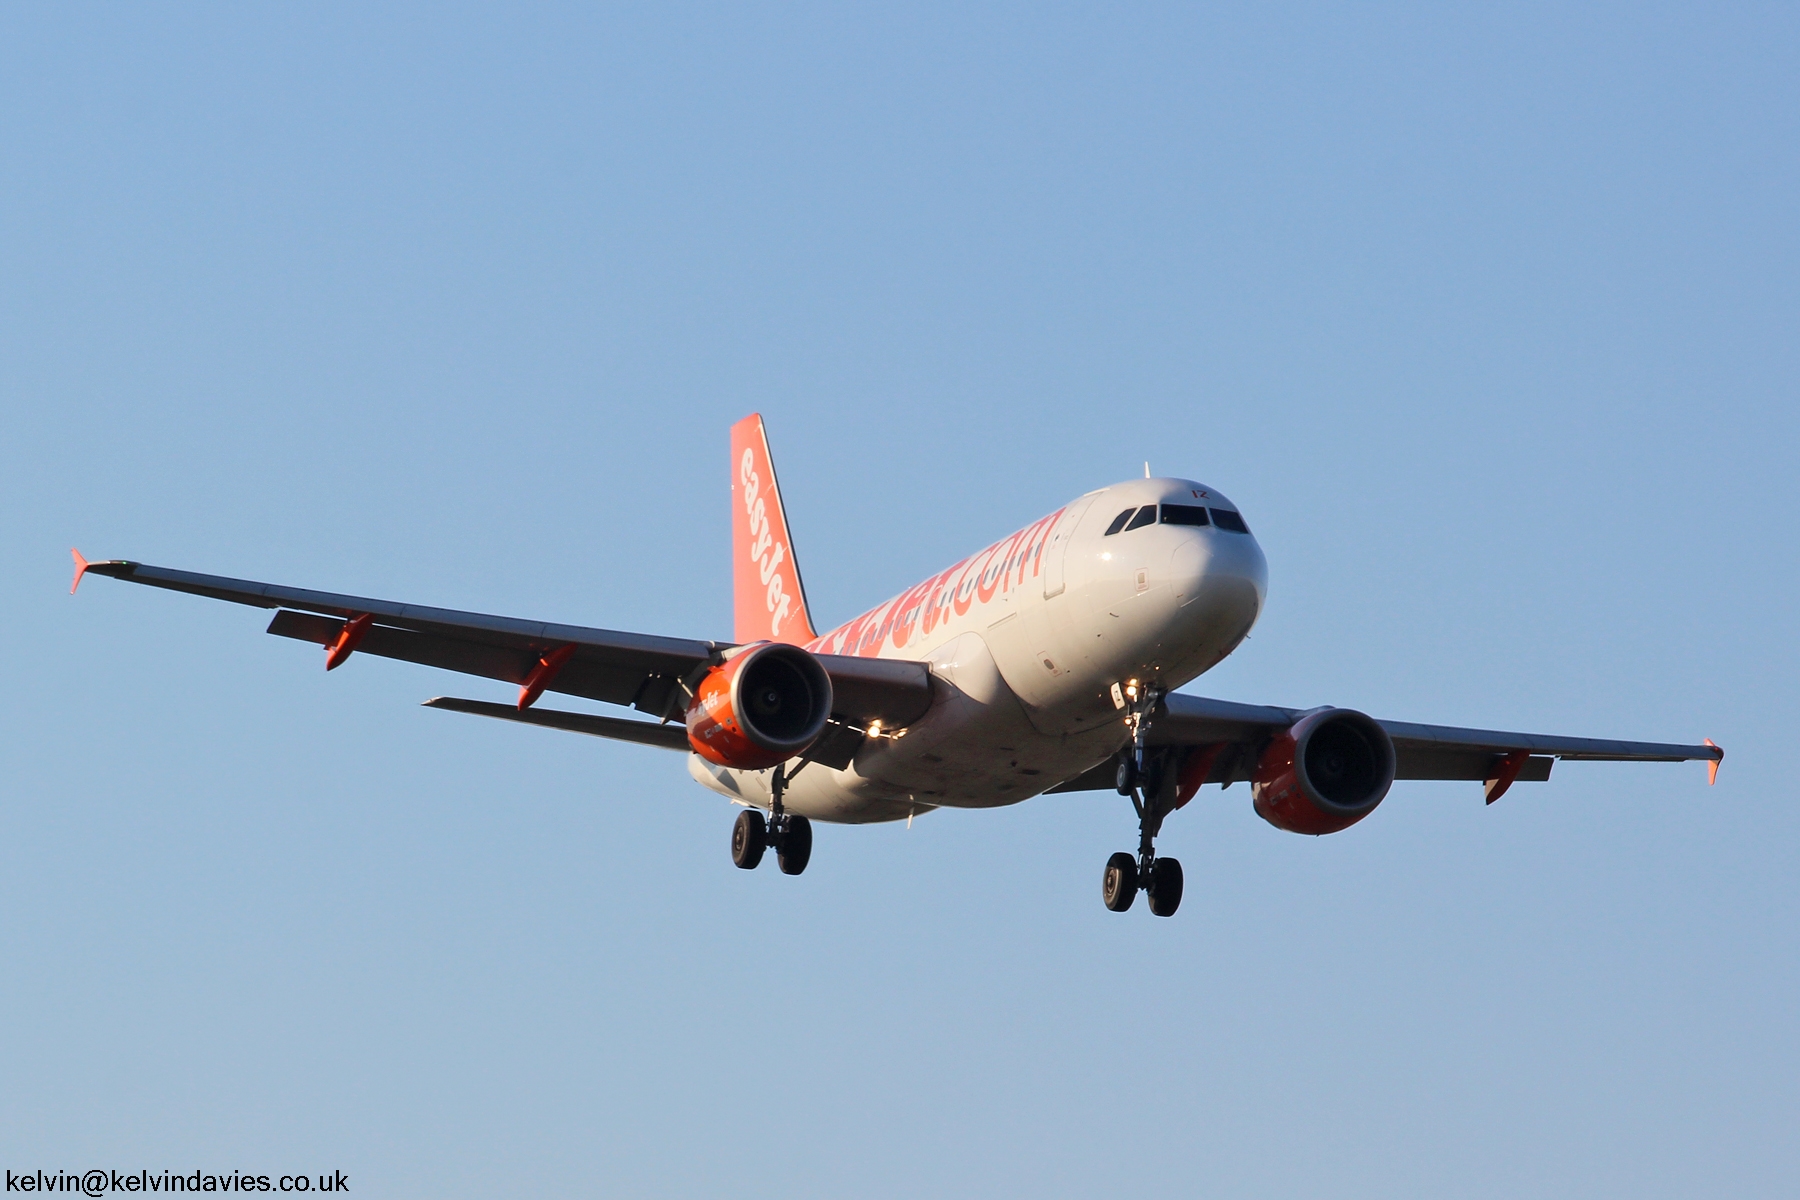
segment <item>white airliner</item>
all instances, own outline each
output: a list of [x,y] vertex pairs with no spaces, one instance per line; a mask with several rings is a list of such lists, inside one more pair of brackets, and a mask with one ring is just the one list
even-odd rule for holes
[[[932,809],[1007,806],[1043,793],[1110,788],[1130,797],[1141,822],[1137,854],[1113,853],[1102,876],[1105,906],[1124,912],[1142,888],[1153,914],[1173,915],[1183,894],[1180,863],[1153,850],[1162,821],[1207,783],[1248,782],[1255,811],[1278,829],[1315,835],[1341,831],[1373,812],[1396,779],[1479,780],[1490,804],[1517,781],[1547,781],[1554,760],[1707,761],[1712,779],[1724,754],[1718,747],[1556,737],[1377,720],[1349,708],[1294,709],[1219,701],[1173,691],[1227,657],[1251,631],[1266,596],[1266,560],[1238,507],[1213,487],[1183,478],[1137,478],[1089,493],[823,635],[814,632],[760,415],[750,415],[731,429],[735,630],[732,642],[689,640],[475,614],[183,572],[120,560],[88,563],[76,552],[75,586],[86,572],[276,610],[267,632],[325,646],[327,671],[360,651],[519,684],[516,703],[437,697],[426,705],[685,751],[691,776],[744,808],[732,828],[732,861],[749,870],[773,847],[783,873],[801,874],[812,852],[811,819],[847,823],[907,820]],[[652,721],[533,707],[545,690],[633,707]]]

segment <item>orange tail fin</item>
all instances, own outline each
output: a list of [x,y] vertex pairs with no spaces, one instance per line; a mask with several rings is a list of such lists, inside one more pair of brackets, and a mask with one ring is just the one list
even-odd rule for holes
[[760,413],[751,415],[731,427],[731,489],[732,503],[735,642],[742,643],[764,640],[801,644],[814,640],[814,633]]

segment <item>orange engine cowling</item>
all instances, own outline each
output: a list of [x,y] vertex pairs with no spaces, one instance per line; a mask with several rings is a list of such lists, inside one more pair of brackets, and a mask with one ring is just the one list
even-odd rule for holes
[[685,714],[689,743],[695,752],[718,765],[745,770],[763,770],[804,752],[823,732],[833,702],[831,681],[818,659],[804,649],[790,644],[762,642],[742,650],[704,675]]
[[1261,755],[1250,781],[1255,811],[1275,827],[1291,832],[1319,835],[1341,831],[1371,813],[1387,793],[1395,777],[1396,759],[1392,740],[1381,726],[1362,713],[1341,709],[1323,709],[1306,716],[1271,742]]

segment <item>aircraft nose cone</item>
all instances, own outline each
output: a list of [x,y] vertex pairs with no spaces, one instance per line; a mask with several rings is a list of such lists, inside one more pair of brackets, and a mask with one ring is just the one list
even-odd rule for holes
[[1266,594],[1266,560],[1252,536],[1207,529],[1185,539],[1174,549],[1169,567],[1178,604],[1185,613],[1205,614],[1207,624],[1236,632],[1233,644],[1256,622]]

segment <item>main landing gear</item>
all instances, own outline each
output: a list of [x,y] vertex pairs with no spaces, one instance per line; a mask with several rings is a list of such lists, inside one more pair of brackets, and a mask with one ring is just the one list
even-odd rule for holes
[[730,855],[734,864],[741,869],[755,869],[760,863],[767,848],[775,848],[780,871],[789,875],[800,875],[808,864],[812,847],[812,833],[809,820],[805,816],[785,813],[782,799],[786,781],[786,773],[785,764],[774,767],[771,812],[768,820],[758,809],[747,809],[739,814],[733,826]]
[[1150,719],[1161,700],[1162,689],[1150,687],[1134,698],[1127,719],[1132,731],[1132,746],[1120,757],[1116,781],[1118,792],[1131,798],[1139,817],[1140,839],[1137,857],[1121,851],[1110,856],[1103,877],[1103,901],[1109,910],[1122,913],[1131,907],[1140,888],[1145,891],[1151,913],[1165,917],[1175,914],[1183,893],[1183,871],[1177,859],[1156,856],[1153,843],[1164,818],[1174,807],[1175,788],[1166,756],[1148,752],[1145,741]]

